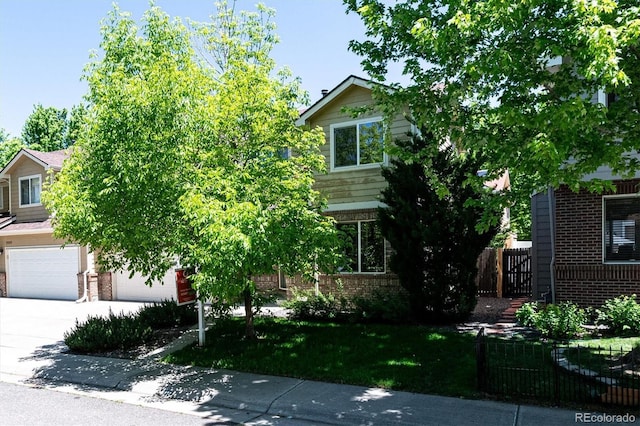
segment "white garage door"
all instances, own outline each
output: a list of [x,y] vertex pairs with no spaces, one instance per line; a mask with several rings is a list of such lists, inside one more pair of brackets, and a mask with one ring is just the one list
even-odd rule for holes
[[19,248],[7,248],[7,284],[9,297],[16,297],[50,299],[73,300],[78,298],[79,250],[79,246],[67,246],[63,248],[56,246],[49,247]]
[[114,273],[112,276],[115,283],[116,294],[115,295],[116,300],[150,302],[171,299],[177,300],[176,293],[175,273],[172,268],[167,273],[161,282],[156,282],[150,287],[145,284],[147,278],[139,274],[135,274],[130,279],[128,271]]

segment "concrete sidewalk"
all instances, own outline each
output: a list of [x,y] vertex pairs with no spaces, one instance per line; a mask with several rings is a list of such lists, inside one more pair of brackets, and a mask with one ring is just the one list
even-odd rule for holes
[[[172,346],[142,360],[128,360],[57,353],[35,356],[45,363],[22,381],[28,384],[93,395],[98,397],[196,415],[210,424],[287,425],[321,424],[336,425],[544,425],[564,425],[576,423],[576,411],[479,400],[470,400],[380,389],[221,370],[163,364],[158,361],[160,356],[195,340],[197,332],[193,331]],[[596,424],[630,424],[605,421]],[[636,423],[640,416],[635,413]]]
[[347,385],[333,384],[290,378],[162,364],[152,360],[139,360],[135,361],[64,354],[60,353],[49,359],[50,363],[37,369],[33,377],[26,380],[30,384],[55,388],[73,389],[105,398],[131,403],[164,408],[198,415],[211,421],[255,425],[314,424],[356,425],[478,425],[566,425],[575,423],[575,411],[555,409],[478,400],[469,400]]
[[[347,385],[333,384],[290,378],[163,364],[158,361],[161,356],[196,340],[198,331],[193,330],[171,345],[143,359],[129,360],[68,354],[61,336],[77,319],[100,310],[136,310],[139,306],[134,304],[98,302],[94,305],[57,302],[0,299],[0,381],[25,384],[194,415],[194,424],[303,425],[323,424],[338,425],[562,425],[576,424],[576,414],[585,418],[584,414],[569,410],[478,400],[469,400]],[[611,422],[609,417],[600,422],[586,421],[591,424],[630,424]],[[635,424],[640,424],[640,413],[629,413],[635,415]],[[589,420],[599,419],[592,414]]]

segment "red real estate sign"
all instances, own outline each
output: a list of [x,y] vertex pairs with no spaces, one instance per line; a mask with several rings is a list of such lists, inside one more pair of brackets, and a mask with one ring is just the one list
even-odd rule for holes
[[176,269],[177,302],[178,305],[182,305],[192,303],[194,303],[196,299],[196,291],[192,288],[190,279],[188,277],[188,272],[184,269]]

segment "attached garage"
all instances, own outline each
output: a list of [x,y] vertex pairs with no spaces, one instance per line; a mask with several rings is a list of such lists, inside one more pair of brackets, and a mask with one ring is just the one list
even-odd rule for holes
[[7,289],[9,297],[48,299],[73,300],[78,299],[78,280],[77,275],[80,271],[80,251],[78,246],[69,245],[64,247],[58,246],[6,248]]
[[167,272],[162,281],[155,281],[151,287],[145,284],[147,278],[138,273],[129,278],[130,273],[126,271],[117,272],[112,274],[112,284],[115,290],[114,300],[129,301],[158,302],[164,300],[172,299],[177,300],[176,290],[175,273],[172,269]]

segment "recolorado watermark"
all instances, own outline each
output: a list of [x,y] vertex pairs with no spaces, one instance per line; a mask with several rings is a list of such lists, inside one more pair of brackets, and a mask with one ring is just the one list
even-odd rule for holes
[[600,413],[580,412],[575,412],[575,422],[578,423],[635,423],[636,419],[635,415],[627,413],[628,414],[604,414]]

